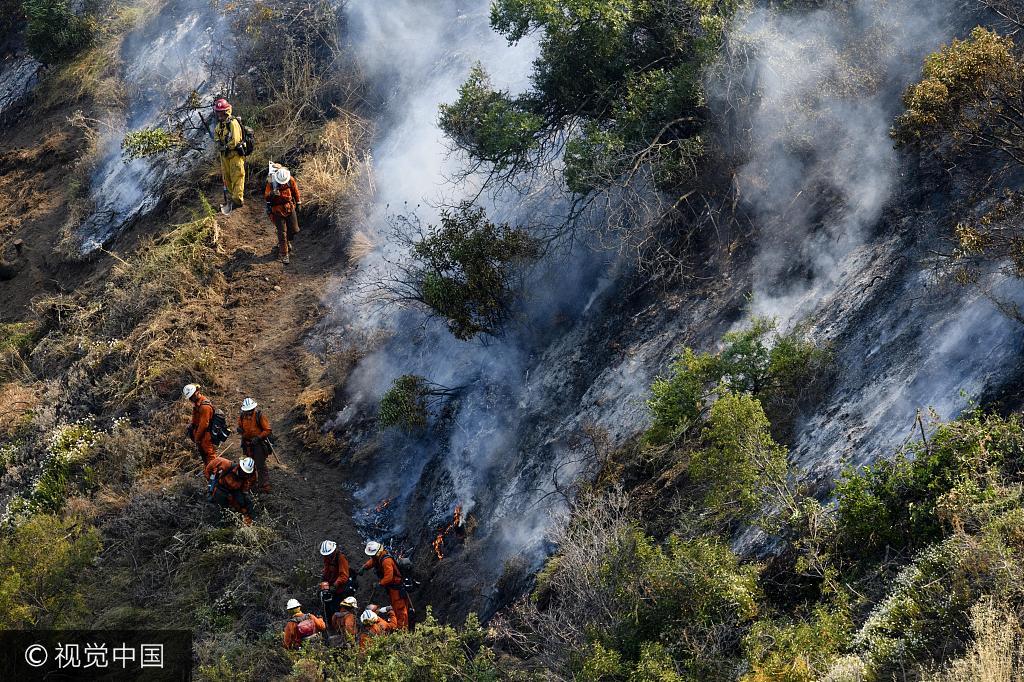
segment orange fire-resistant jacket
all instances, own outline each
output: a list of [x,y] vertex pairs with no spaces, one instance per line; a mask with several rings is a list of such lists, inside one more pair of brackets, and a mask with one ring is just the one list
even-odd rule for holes
[[340,550],[336,550],[330,555],[323,557],[323,562],[322,581],[330,583],[334,588],[339,589],[345,587],[349,581],[350,571],[349,563],[346,556]]
[[332,624],[335,630],[346,635],[350,640],[354,641],[358,638],[359,632],[358,620],[356,614],[347,608],[343,608],[335,613],[332,619]]
[[241,411],[239,415],[238,424],[238,428],[242,441],[249,441],[261,438],[267,438],[272,434],[272,430],[269,421],[266,417],[260,410],[256,409],[247,412]]
[[[264,196],[266,201],[271,205],[271,214],[278,217],[285,217],[289,216],[297,203],[301,202],[301,195],[297,184],[293,176],[285,186],[278,186],[272,181],[268,181],[265,186]],[[276,195],[272,192],[276,185],[279,193]]]
[[393,557],[389,556],[382,557],[374,557],[368,560],[363,566],[364,569],[368,569],[373,568],[376,574],[380,580],[379,584],[383,587],[390,588],[400,587],[402,583],[402,576]]
[[212,474],[217,474],[217,486],[233,492],[246,492],[252,488],[257,478],[255,474],[246,474],[238,467],[228,459],[218,456],[206,466],[204,473],[207,481]]

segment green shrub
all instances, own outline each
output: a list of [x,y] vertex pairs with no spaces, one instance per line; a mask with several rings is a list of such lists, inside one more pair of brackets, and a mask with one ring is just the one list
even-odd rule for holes
[[146,158],[180,150],[186,146],[186,141],[180,132],[172,131],[162,128],[146,128],[130,132],[125,135],[122,141],[122,157],[126,163],[142,158]]
[[838,484],[837,544],[842,555],[868,560],[875,558],[889,548],[901,551],[912,551],[940,539],[950,529],[951,523],[943,523],[941,504],[953,490],[958,493],[960,507],[990,501],[997,495],[994,485],[1005,465],[1019,468],[1024,451],[1024,430],[1017,415],[1005,419],[995,415],[984,415],[976,411],[963,415],[960,419],[940,425],[927,445],[921,443],[912,445],[892,459],[864,468],[859,472],[847,469]]
[[1021,580],[1019,565],[1012,571],[1006,571],[998,548],[979,544],[967,536],[956,535],[939,544],[928,547],[896,579],[887,597],[877,605],[854,639],[855,645],[865,653],[872,679],[883,680],[898,678],[902,671],[919,666],[930,666],[962,653],[971,637],[970,608],[985,594],[1005,593]]
[[728,522],[743,519],[760,520],[774,514],[774,509],[780,502],[780,494],[787,489],[788,470],[786,449],[774,442],[769,431],[770,425],[759,402],[750,396],[726,393],[712,405],[702,439],[705,445],[692,453],[688,471],[692,479],[705,491],[703,505],[716,520]]
[[787,435],[791,420],[819,394],[830,373],[831,353],[803,339],[798,330],[785,335],[777,334],[775,321],[755,317],[748,329],[723,336],[723,347],[719,352],[698,354],[686,347],[675,360],[667,376],[659,377],[652,385],[652,397],[648,402],[653,424],[644,438],[651,444],[669,444],[695,426],[714,394],[723,390],[735,393],[750,393],[762,403],[776,434]]
[[430,382],[421,376],[408,374],[396,378],[391,387],[382,397],[379,404],[378,423],[379,428],[398,427],[408,431],[414,431],[425,428],[434,408],[447,399],[455,397],[459,391]]
[[75,519],[38,514],[9,530],[0,544],[0,627],[7,629],[24,629],[34,627],[73,627],[85,609],[81,588],[81,573],[88,568],[101,548],[99,533],[94,529],[81,527]]
[[372,682],[417,682],[421,680],[487,680],[510,679],[500,670],[495,653],[483,644],[485,633],[475,615],[468,616],[463,627],[439,624],[428,608],[426,616],[413,632],[394,632],[385,637],[372,638],[362,655],[350,649],[309,646],[293,654],[295,674],[309,675],[317,679],[360,679]]
[[27,492],[13,499],[8,507],[8,515],[17,518],[41,512],[59,513],[73,492],[81,490],[91,484],[92,474],[88,462],[98,435],[90,421],[80,421],[58,427],[51,433],[46,457],[42,463],[40,472]]
[[26,34],[27,45],[32,55],[42,62],[48,64],[67,60],[92,43],[95,30],[95,22],[91,18],[76,15],[70,8],[68,0],[22,0],[22,6],[28,22]]
[[[454,210],[442,211],[440,224],[436,230],[421,231],[417,234],[399,234],[410,246],[411,263],[401,266],[393,279],[383,284],[386,296],[395,303],[416,303],[433,315],[446,320],[450,331],[460,340],[468,340],[480,334],[498,335],[511,315],[515,297],[519,288],[516,279],[522,267],[540,256],[540,244],[523,230],[488,221],[483,210],[467,203]],[[407,228],[420,229],[413,221],[405,220],[400,223]]]
[[743,565],[725,543],[711,538],[684,540],[673,537],[663,547],[638,532],[631,543],[621,545],[621,554],[607,557],[605,576],[611,586],[618,584],[622,602],[617,605],[622,618],[610,640],[626,662],[639,662],[645,645],[654,642],[670,642],[668,650],[679,668],[693,679],[729,679],[736,647],[742,635],[742,627],[756,615],[758,608],[757,566]]
[[746,657],[751,665],[751,672],[741,678],[741,682],[812,682],[821,678],[829,669],[842,652],[846,650],[852,640],[853,626],[849,605],[841,601],[835,604],[818,603],[807,618],[760,619],[753,625],[743,644]]

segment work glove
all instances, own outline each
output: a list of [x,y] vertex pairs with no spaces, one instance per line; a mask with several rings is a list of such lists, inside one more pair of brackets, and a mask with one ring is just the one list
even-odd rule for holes
[[391,606],[387,606],[380,609],[378,611],[379,614],[387,614],[391,612],[392,611],[392,607]]

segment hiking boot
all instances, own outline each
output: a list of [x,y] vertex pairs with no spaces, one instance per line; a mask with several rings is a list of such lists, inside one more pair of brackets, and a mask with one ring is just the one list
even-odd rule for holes
[[290,260],[289,255],[285,255],[281,258],[281,262],[286,265],[290,264]]

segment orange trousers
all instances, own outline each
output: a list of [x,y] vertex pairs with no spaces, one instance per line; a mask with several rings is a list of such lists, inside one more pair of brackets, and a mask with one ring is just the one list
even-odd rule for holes
[[389,588],[387,591],[391,606],[395,614],[397,622],[398,628],[404,630],[409,630],[409,605],[407,600],[402,597],[400,590]]

